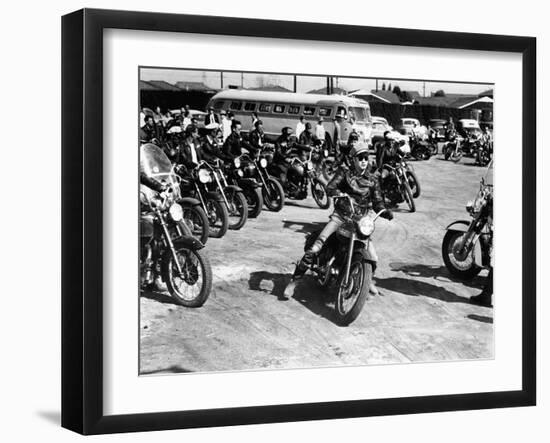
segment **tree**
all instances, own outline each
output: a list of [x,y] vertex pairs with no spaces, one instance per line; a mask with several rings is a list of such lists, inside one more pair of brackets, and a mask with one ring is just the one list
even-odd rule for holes
[[384,81],[382,84],[382,91],[385,91],[386,90],[386,86]]
[[441,90],[437,90],[434,94],[434,97],[445,97],[446,95],[444,91],[445,90],[439,89]]
[[391,91],[392,90],[391,85],[391,83],[389,83],[387,89],[389,91]]
[[401,97],[402,92],[401,91],[400,87],[396,85],[395,87],[394,85],[392,92],[398,96],[399,97]]

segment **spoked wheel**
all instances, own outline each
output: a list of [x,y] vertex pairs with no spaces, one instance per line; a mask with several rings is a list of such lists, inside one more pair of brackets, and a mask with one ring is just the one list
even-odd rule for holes
[[209,223],[209,236],[215,238],[220,238],[224,236],[227,231],[229,222],[229,218],[227,209],[224,204],[223,204],[217,200],[210,199],[206,201],[207,216]]
[[403,193],[402,191],[403,198],[408,205],[409,207],[410,212],[415,212],[416,210],[415,203],[413,197],[413,193],[411,189],[407,180],[404,180],[402,184],[403,184]]
[[371,264],[364,261],[361,254],[355,254],[352,258],[349,277],[347,285],[340,279],[335,305],[336,322],[341,326],[347,326],[358,317],[365,303],[372,280],[373,274]]
[[180,245],[176,242],[174,246],[177,260],[182,271],[180,275],[177,266],[171,251],[167,249],[163,262],[163,276],[169,291],[176,302],[181,305],[188,307],[199,307],[203,305],[207,299],[210,293],[212,284],[212,273],[210,263],[203,250],[193,250]]
[[263,199],[262,194],[259,188],[255,187],[248,187],[243,190],[247,202],[248,208],[248,218],[255,218],[261,213],[263,205]]
[[330,204],[330,199],[328,196],[325,185],[317,180],[313,180],[311,183],[311,192],[314,199],[317,204],[321,209],[325,209],[329,208]]
[[271,211],[278,212],[283,208],[285,196],[284,191],[281,185],[275,178],[271,177],[267,177],[266,183],[266,187],[262,187],[262,195],[264,202],[265,206]]
[[410,170],[406,171],[406,175],[409,185],[411,189],[413,198],[417,198],[421,195],[421,190],[419,182],[414,171]]
[[460,248],[465,235],[465,233],[461,231],[456,231],[448,230],[445,235],[442,244],[442,255],[445,264],[450,273],[454,276],[464,280],[470,280],[477,276],[482,269],[475,263],[474,252],[474,248],[469,251],[461,250]]
[[203,245],[207,242],[209,235],[209,221],[207,216],[203,209],[198,205],[191,206],[193,205],[182,204],[183,209],[184,213],[184,222],[190,231],[192,236],[200,240]]
[[229,219],[228,229],[233,230],[238,230],[242,228],[245,224],[248,218],[248,205],[245,197],[242,192],[230,191],[226,193],[226,197],[229,205],[228,209],[228,213]]

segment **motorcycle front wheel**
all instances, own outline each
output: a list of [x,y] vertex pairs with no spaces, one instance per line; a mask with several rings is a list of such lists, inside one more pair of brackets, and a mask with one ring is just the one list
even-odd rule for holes
[[330,199],[328,196],[325,185],[317,180],[313,180],[311,183],[311,191],[313,198],[318,206],[322,209],[328,209],[330,205]]
[[407,180],[402,181],[402,194],[404,201],[408,204],[410,212],[415,212],[416,210],[415,204],[412,191]]
[[228,210],[229,222],[228,229],[233,230],[238,230],[242,228],[245,224],[248,218],[248,207],[246,199],[242,192],[231,191],[226,193],[227,200],[229,205]]
[[245,196],[247,202],[248,208],[248,218],[254,218],[258,217],[262,210],[263,200],[262,193],[258,187],[247,187],[249,188],[244,188],[243,192]]
[[281,185],[275,178],[271,177],[267,177],[266,183],[266,187],[262,187],[262,195],[264,202],[265,206],[271,211],[275,212],[279,212],[283,208],[284,204],[285,196],[284,191]]
[[205,303],[210,294],[212,283],[212,272],[210,263],[205,253],[201,250],[194,250],[181,246],[176,248],[175,254],[183,272],[179,274],[174,258],[170,250],[167,250],[163,261],[163,277],[169,292],[176,302],[181,305],[188,307],[200,307]]
[[228,229],[229,219],[228,211],[224,204],[217,200],[212,199],[208,199],[206,202],[207,215],[209,222],[209,236],[215,238],[220,238],[224,236]]
[[460,253],[458,249],[463,239],[466,234],[461,231],[456,231],[448,230],[443,238],[442,247],[442,254],[445,265],[451,274],[456,277],[463,280],[470,280],[477,276],[482,269],[475,262],[473,247],[470,251]]
[[203,208],[198,205],[188,205],[182,203],[184,222],[191,232],[192,236],[200,240],[203,245],[207,242],[209,235],[209,220]]
[[372,263],[365,262],[361,254],[354,254],[351,263],[348,284],[344,284],[343,275],[338,286],[338,291],[335,303],[335,308],[336,322],[341,326],[347,326],[357,318],[361,312],[367,298],[368,292],[373,278]]
[[461,159],[463,155],[463,154],[462,150],[455,150],[450,154],[450,158],[453,162],[458,163]]
[[411,170],[407,170],[406,175],[410,188],[411,189],[413,198],[417,198],[420,196],[421,192],[421,188],[415,172]]

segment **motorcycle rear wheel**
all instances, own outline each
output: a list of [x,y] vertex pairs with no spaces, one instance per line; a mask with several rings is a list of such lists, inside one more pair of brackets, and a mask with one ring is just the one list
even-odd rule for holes
[[373,276],[372,264],[365,261],[361,254],[354,254],[351,263],[348,285],[344,285],[343,276],[341,278],[338,285],[338,291],[335,303],[335,312],[337,324],[341,326],[347,326],[357,318],[361,312],[365,303],[372,280]]
[[226,193],[227,200],[229,205],[228,212],[229,220],[228,229],[233,230],[238,230],[242,228],[245,224],[248,218],[248,205],[245,197],[243,193],[239,192],[232,191]]
[[282,209],[284,205],[285,195],[284,191],[280,183],[276,179],[272,177],[268,177],[266,181],[267,187],[262,187],[262,195],[265,206],[271,211],[278,212]]
[[212,283],[212,272],[210,263],[205,253],[201,250],[194,250],[183,247],[176,247],[176,255],[182,269],[182,276],[178,275],[177,267],[172,254],[170,250],[166,250],[163,262],[163,277],[169,292],[176,302],[180,305],[193,308],[202,306],[206,301],[210,294]]
[[207,215],[209,222],[209,236],[215,238],[220,238],[224,236],[228,229],[229,221],[229,217],[227,209],[225,205],[219,201],[213,199],[209,199],[206,201]]
[[417,198],[420,196],[421,192],[421,188],[415,172],[411,170],[406,171],[406,175],[410,188],[411,189],[413,198]]
[[330,206],[330,199],[328,196],[325,185],[317,180],[313,180],[310,185],[313,198],[318,206],[322,209],[328,209]]
[[473,248],[467,255],[464,260],[459,260],[453,251],[456,248],[457,242],[466,234],[461,231],[456,231],[448,230],[445,235],[442,242],[442,254],[445,265],[451,274],[456,277],[463,280],[471,280],[478,275],[482,268],[475,263],[474,252]]

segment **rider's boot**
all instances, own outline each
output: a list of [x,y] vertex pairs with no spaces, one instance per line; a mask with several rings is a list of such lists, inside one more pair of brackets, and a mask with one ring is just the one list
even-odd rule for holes
[[285,298],[290,298],[294,293],[298,280],[300,280],[311,265],[314,257],[321,249],[324,243],[323,239],[317,239],[312,246],[304,255],[301,260],[297,264],[293,274],[283,293]]

